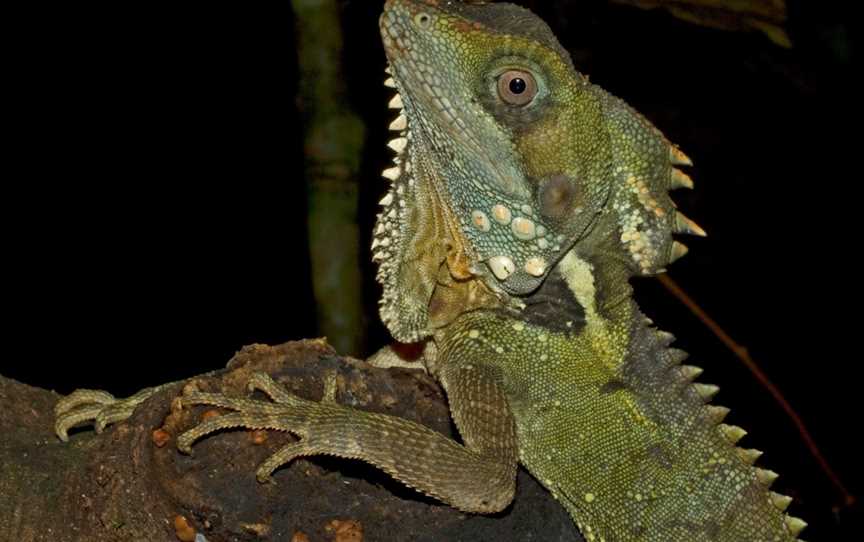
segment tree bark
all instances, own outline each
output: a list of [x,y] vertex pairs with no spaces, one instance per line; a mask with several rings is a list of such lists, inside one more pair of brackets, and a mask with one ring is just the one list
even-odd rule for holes
[[[320,457],[298,460],[274,472],[275,485],[256,482],[255,471],[260,462],[293,437],[279,432],[229,431],[204,438],[194,446],[194,456],[181,455],[174,447],[176,435],[198,423],[207,407],[177,408],[184,381],[168,386],[139,406],[132,417],[96,435],[89,427],[76,431],[65,445],[53,433],[53,407],[59,395],[0,377],[0,463],[0,540],[42,541],[175,540],[221,540],[352,541],[366,540],[421,541],[581,540],[564,509],[526,472],[520,472],[514,505],[492,517],[464,514],[408,489],[374,468],[360,462]],[[238,352],[223,371],[192,379],[200,390],[242,395],[250,373],[264,371],[297,395],[318,401],[323,393],[323,375],[336,372],[338,402],[361,409],[392,414],[416,421],[455,437],[442,390],[425,372],[402,369],[378,369],[356,359],[339,357],[323,340],[308,340],[275,346],[251,345]]]

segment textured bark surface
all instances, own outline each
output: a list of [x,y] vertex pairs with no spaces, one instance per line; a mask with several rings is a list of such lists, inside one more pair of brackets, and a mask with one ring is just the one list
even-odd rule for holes
[[[319,457],[296,461],[274,473],[275,484],[259,484],[253,475],[259,463],[293,436],[275,432],[263,434],[240,430],[213,435],[195,444],[193,457],[180,454],[173,445],[176,435],[195,424],[207,409],[202,406],[183,410],[171,407],[185,383],[167,387],[138,408],[132,418],[97,435],[88,428],[76,431],[67,445],[53,435],[53,407],[59,395],[0,377],[0,465],[0,540],[102,541],[116,540],[192,540],[197,531],[211,542],[226,540],[301,540],[301,532],[311,541],[341,540],[565,541],[580,540],[565,510],[525,472],[520,471],[516,500],[502,513],[491,517],[464,514],[418,494],[371,467],[358,462]],[[236,355],[225,370],[211,377],[192,378],[201,390],[243,394],[249,374],[263,370],[299,396],[317,400],[323,395],[323,375],[337,374],[337,402],[357,408],[396,415],[420,422],[448,435],[454,434],[444,396],[435,382],[422,371],[374,368],[361,361],[340,357],[325,342],[310,340],[274,346],[249,345]],[[154,435],[170,437],[160,448]]]

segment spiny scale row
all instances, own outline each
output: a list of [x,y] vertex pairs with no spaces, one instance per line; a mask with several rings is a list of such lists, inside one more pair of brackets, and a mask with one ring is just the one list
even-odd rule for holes
[[[407,116],[404,111],[404,104],[401,95],[398,91],[389,102],[387,107],[399,111],[399,115],[389,124],[389,130],[397,132],[404,132],[408,127],[408,121]],[[391,140],[387,146],[399,155],[403,153],[407,145],[407,137],[401,136]],[[394,182],[401,176],[401,169],[398,164],[398,157],[397,159],[397,165],[393,167],[386,169],[382,172],[382,177]],[[384,83],[386,87],[396,89],[397,85],[392,75],[386,79]],[[391,72],[389,66],[386,70],[388,74]]]
[[[707,236],[706,231],[693,221],[681,213],[676,211],[674,233],[694,235],[702,237]],[[671,171],[670,180],[670,189],[678,189],[683,188],[690,189],[694,189],[694,184],[691,178],[685,173],[677,168],[673,167]],[[692,166],[693,162],[684,152],[674,145],[670,145],[669,158],[672,165],[688,166]],[[674,262],[686,255],[689,251],[687,246],[677,241],[673,241],[670,251],[669,262]]]
[[[705,405],[707,418],[716,425],[719,431],[731,445],[735,446],[735,451],[741,461],[752,467],[763,454],[761,450],[741,448],[735,445],[747,434],[747,430],[735,425],[722,423],[729,412],[728,408],[717,405]],[[678,372],[692,387],[704,402],[709,402],[720,389],[715,385],[691,382],[704,372],[700,367],[689,365],[678,365]],[[779,475],[773,470],[754,467],[757,480],[767,489],[776,481]],[[784,514],[784,522],[791,535],[796,537],[808,524],[799,518]],[[781,512],[785,512],[792,500],[792,498],[769,490],[768,494],[772,504]],[[658,336],[663,340],[667,340],[672,335],[658,330]]]

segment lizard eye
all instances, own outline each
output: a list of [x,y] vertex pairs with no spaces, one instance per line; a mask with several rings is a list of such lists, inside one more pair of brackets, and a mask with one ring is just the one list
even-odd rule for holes
[[538,90],[536,81],[530,73],[520,70],[509,70],[498,77],[498,93],[501,99],[506,103],[511,105],[520,106],[526,105],[532,101],[536,95]]

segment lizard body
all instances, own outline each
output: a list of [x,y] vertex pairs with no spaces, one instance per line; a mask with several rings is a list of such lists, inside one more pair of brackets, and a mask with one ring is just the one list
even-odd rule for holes
[[[767,490],[776,474],[751,466],[759,452],[735,447],[744,430],[721,423],[727,409],[705,404],[717,387],[691,382],[702,370],[679,364],[686,355],[669,347],[672,336],[650,327],[632,300],[628,277],[656,273],[686,252],[670,233],[705,233],[675,209],[666,191],[693,184],[675,165],[689,165],[689,160],[642,117],[579,74],[546,25],[526,10],[508,4],[474,5],[451,2],[390,0],[382,18],[382,35],[408,122],[407,151],[399,154],[398,173],[379,222],[377,259],[388,263],[412,256],[417,236],[426,240],[448,239],[448,231],[421,229],[448,220],[457,222],[455,237],[440,245],[436,261],[446,261],[446,273],[433,266],[383,265],[379,274],[385,289],[381,315],[399,340],[417,340],[432,330],[440,364],[481,365],[499,382],[515,425],[519,461],[563,503],[588,540],[793,540],[804,523],[781,513],[789,499]],[[443,207],[451,215],[432,222],[415,215],[411,199],[434,210]],[[388,211],[409,208],[397,227],[390,226]],[[421,295],[405,297],[407,283],[426,287]],[[476,293],[457,291],[487,288],[497,304]],[[453,271],[466,259],[470,278]],[[450,401],[454,416],[465,406]],[[411,172],[417,164],[429,170]]]
[[760,452],[735,447],[744,430],[721,423],[728,409],[707,404],[717,387],[693,382],[702,370],[682,364],[684,353],[669,347],[673,337],[652,327],[632,300],[629,277],[657,273],[687,251],[671,234],[704,232],[675,209],[667,190],[693,186],[676,165],[689,165],[689,159],[639,114],[580,75],[547,26],[529,11],[509,4],[468,4],[443,0],[388,0],[380,24],[396,95],[390,106],[401,112],[390,127],[400,135],[390,143],[398,158],[383,175],[393,182],[378,219],[372,249],[383,288],[380,315],[396,339],[405,342],[429,341],[427,367],[444,386],[463,445],[417,424],[394,417],[363,412],[326,401],[319,403],[298,399],[261,374],[250,383],[274,400],[267,402],[199,392],[186,393],[184,404],[214,404],[236,412],[208,420],[178,438],[178,449],[188,452],[196,439],[225,427],[273,428],[291,432],[301,437],[266,460],[257,473],[260,481],[294,457],[321,454],[363,459],[410,486],[465,511],[487,513],[504,509],[513,498],[517,464],[521,463],[564,505],[588,541],[793,541],[805,523],[784,513],[790,499],[768,490],[777,474],[752,466]]

